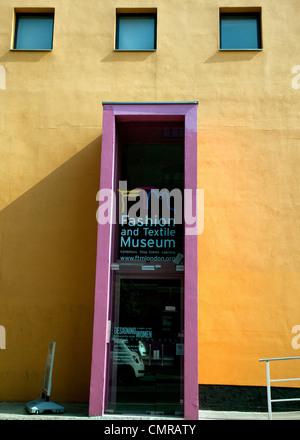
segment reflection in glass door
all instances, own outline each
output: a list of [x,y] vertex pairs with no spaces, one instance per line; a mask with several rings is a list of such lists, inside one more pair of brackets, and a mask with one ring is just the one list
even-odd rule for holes
[[109,346],[109,379],[107,411],[117,413],[183,415],[183,351],[184,337],[182,280],[178,277],[174,279],[155,279],[127,278],[118,273],[116,278],[111,333],[111,338]]

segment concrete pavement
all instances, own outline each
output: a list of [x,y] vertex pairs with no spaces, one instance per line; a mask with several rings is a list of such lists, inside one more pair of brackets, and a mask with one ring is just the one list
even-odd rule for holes
[[[182,418],[160,417],[148,416],[150,417],[142,416],[107,415],[96,417],[88,417],[88,404],[69,404],[71,403],[62,404],[65,410],[64,414],[48,414],[34,415],[28,414],[25,408],[25,403],[0,402],[0,421],[3,420],[159,420],[183,420]],[[268,416],[267,412],[253,412],[219,411],[199,410],[199,420],[264,420],[268,421]],[[300,412],[273,412],[273,420],[300,420]]]

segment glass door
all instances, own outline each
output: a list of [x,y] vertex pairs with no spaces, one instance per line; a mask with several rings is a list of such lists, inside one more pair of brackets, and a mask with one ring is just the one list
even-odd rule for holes
[[178,277],[174,279],[170,278],[145,279],[140,277],[125,277],[118,273],[116,277],[115,292],[109,349],[109,389],[107,407],[108,412],[119,413],[167,415],[183,415],[183,352],[184,336],[182,279]]
[[117,125],[118,151],[116,159],[116,185],[118,192],[117,216],[120,222],[114,226],[111,276],[110,315],[111,323],[110,342],[108,346],[108,364],[107,411],[119,413],[166,414],[183,415],[183,315],[183,282],[184,270],[182,210],[183,204],[183,167],[184,133],[182,121],[172,122],[154,122],[133,123],[121,122]]

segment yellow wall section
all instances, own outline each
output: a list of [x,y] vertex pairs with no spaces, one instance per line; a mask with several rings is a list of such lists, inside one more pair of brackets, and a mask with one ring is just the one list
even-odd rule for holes
[[[55,8],[54,44],[51,52],[10,52],[14,7],[39,7],[39,0],[2,0],[0,19],[0,64],[6,71],[6,88],[0,90],[0,121],[1,137],[0,160],[0,324],[6,328],[6,350],[0,350],[0,400],[29,400],[39,397],[49,341],[57,341],[53,381],[53,400],[87,402],[89,393],[96,244],[96,195],[99,185],[102,109],[102,101],[199,101],[198,144],[199,187],[205,191],[205,229],[199,240],[199,384],[265,385],[265,367],[257,361],[262,357],[294,356],[299,354],[292,346],[292,327],[300,323],[299,309],[300,265],[299,226],[300,216],[299,137],[300,91],[292,88],[292,67],[299,64],[299,0],[281,2],[233,0],[168,0],[104,0],[44,0],[43,7]],[[219,52],[218,8],[229,6],[262,6],[263,51]],[[114,52],[115,8],[142,7],[158,9],[157,52]],[[297,376],[295,367],[290,373]]]

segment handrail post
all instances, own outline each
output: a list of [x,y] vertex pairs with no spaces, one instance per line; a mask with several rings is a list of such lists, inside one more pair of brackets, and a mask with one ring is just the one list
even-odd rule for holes
[[267,391],[268,411],[268,419],[272,421],[272,402],[281,402],[296,401],[300,401],[300,398],[293,398],[275,399],[271,400],[271,382],[278,382],[295,381],[299,381],[300,379],[299,377],[294,378],[280,379],[275,379],[271,380],[270,377],[270,370],[269,361],[274,361],[291,360],[300,359],[300,355],[296,357],[291,357],[271,358],[259,359],[260,362],[266,362],[267,387]]
[[270,377],[270,372],[269,361],[266,361],[266,366],[267,384],[267,391],[268,409],[268,419],[271,420],[272,420],[272,411],[271,394]]

